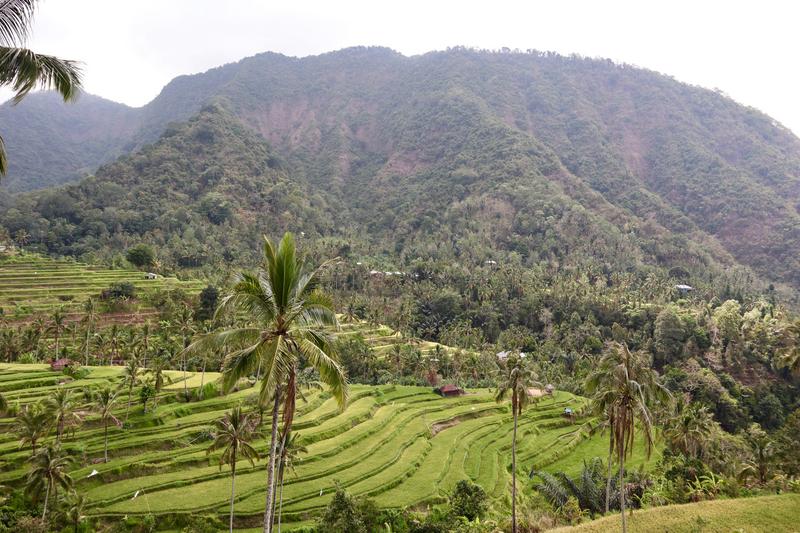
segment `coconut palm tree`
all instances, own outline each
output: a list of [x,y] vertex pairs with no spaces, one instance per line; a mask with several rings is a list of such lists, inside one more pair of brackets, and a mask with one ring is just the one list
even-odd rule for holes
[[68,491],[72,488],[72,479],[67,472],[71,459],[56,445],[50,444],[40,449],[30,460],[32,466],[28,473],[26,484],[26,493],[39,496],[44,490],[45,496],[42,519],[46,519],[47,509],[51,494],[54,501],[57,501],[57,491],[59,486]]
[[89,365],[89,355],[92,335],[94,334],[95,323],[99,315],[99,310],[95,300],[90,297],[84,303],[83,308],[84,314],[81,320],[81,324],[84,326],[86,334],[84,343],[85,353],[84,365]]
[[644,442],[647,458],[651,454],[655,439],[653,419],[650,409],[660,401],[667,401],[668,393],[659,382],[657,373],[652,368],[648,357],[643,352],[630,352],[625,343],[611,342],[606,348],[596,368],[588,378],[585,388],[588,393],[593,395],[592,404],[595,412],[602,416],[606,416],[610,435],[610,448],[617,457],[619,472],[620,503],[623,533],[627,533],[627,522],[625,513],[624,461],[632,453],[637,423]]
[[20,438],[19,443],[20,448],[30,444],[32,455],[36,453],[37,449],[37,443],[49,433],[50,425],[49,426],[50,419],[40,404],[28,404],[18,413],[15,422],[15,431]]
[[[57,58],[53,56],[37,54],[23,46],[28,36],[37,0],[3,0],[0,4],[0,86],[10,86],[15,92],[14,103],[18,103],[32,90],[38,87],[57,90],[66,101],[74,100],[78,95],[81,84],[81,72],[76,62]],[[0,176],[7,174],[7,160],[2,139],[0,137]]]
[[114,391],[109,387],[105,386],[98,391],[92,393],[91,398],[95,409],[98,413],[103,424],[104,430],[104,462],[108,463],[108,427],[110,421],[117,425],[121,425],[119,419],[113,415],[113,410],[116,406],[118,396],[118,392]]
[[176,331],[181,337],[183,342],[182,346],[183,350],[180,352],[181,358],[181,364],[183,372],[184,395],[188,397],[187,370],[187,357],[188,353],[185,349],[191,342],[192,337],[196,332],[194,325],[193,315],[191,310],[188,306],[184,305],[176,317],[173,326]]
[[168,363],[164,358],[158,357],[154,357],[151,361],[151,367],[144,371],[152,376],[152,383],[154,391],[154,407],[157,407],[158,403],[158,396],[165,385],[173,382],[172,378],[165,373]]
[[52,313],[51,322],[47,327],[46,332],[52,334],[55,342],[54,349],[54,360],[59,358],[59,343],[61,334],[64,330],[66,325],[65,321],[66,319],[66,315],[63,308],[58,308]]
[[238,458],[245,457],[254,467],[254,461],[259,458],[258,453],[250,443],[256,435],[256,424],[250,415],[243,413],[240,406],[236,406],[221,419],[215,422],[214,440],[207,450],[207,454],[219,449],[223,450],[219,462],[220,471],[225,463],[231,467],[232,482],[231,487],[229,528],[231,533],[233,532],[233,528],[235,493],[235,484],[236,462]]
[[80,524],[86,517],[85,512],[88,502],[85,496],[73,491],[68,497],[66,501],[66,508],[65,513],[67,521],[73,526],[74,533],[78,533]]
[[147,320],[135,334],[133,340],[133,346],[138,351],[137,358],[141,358],[143,367],[147,368],[147,362],[151,347],[151,340],[152,333],[150,324]]
[[693,458],[702,459],[705,454],[706,448],[711,438],[715,425],[712,415],[705,406],[701,406],[695,403],[691,403],[681,399],[675,403],[674,409],[665,422],[663,433],[666,443],[672,450]]
[[77,406],[70,389],[63,388],[59,388],[49,397],[44,400],[44,408],[56,429],[56,444],[60,445],[64,431],[75,427],[80,424],[81,420],[80,415],[76,411]]
[[284,480],[284,475],[287,469],[294,472],[294,464],[298,456],[302,453],[307,453],[308,449],[300,444],[300,434],[284,435],[281,440],[281,452],[279,457],[278,478],[280,487],[279,492],[278,517],[278,533],[281,533],[282,511]]
[[793,322],[785,328],[785,336],[784,347],[779,351],[778,364],[777,366],[786,368],[792,373],[796,375],[800,375],[800,319]]
[[275,488],[275,471],[279,440],[278,435],[279,413],[283,405],[283,431],[291,429],[295,408],[297,368],[301,362],[315,368],[342,408],[347,404],[347,379],[334,354],[332,339],[321,327],[338,327],[332,301],[318,289],[320,271],[325,265],[312,270],[296,254],[294,238],[287,232],[277,248],[265,237],[263,266],[256,272],[237,274],[231,292],[221,302],[216,315],[230,314],[246,320],[246,324],[213,334],[201,336],[186,351],[207,351],[227,353],[223,370],[223,386],[226,391],[232,389],[239,379],[255,374],[258,368],[262,369],[259,403],[263,405],[272,404],[271,418],[270,455],[267,468],[267,489],[263,532],[270,533],[272,529]]
[[141,378],[139,366],[136,358],[134,357],[127,361],[126,365],[123,371],[123,383],[128,387],[128,398],[124,423],[122,424],[127,425],[133,393],[133,388],[139,383]]
[[536,376],[527,364],[526,359],[520,354],[512,354],[506,360],[500,372],[495,398],[498,403],[503,402],[510,395],[513,421],[512,446],[512,533],[517,533],[516,513],[516,449],[518,417],[530,400],[529,389],[537,385]]

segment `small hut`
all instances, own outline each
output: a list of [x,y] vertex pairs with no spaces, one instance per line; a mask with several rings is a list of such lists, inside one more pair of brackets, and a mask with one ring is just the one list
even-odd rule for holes
[[443,397],[450,397],[459,396],[465,394],[464,390],[457,386],[452,384],[449,384],[433,389],[433,391]]
[[73,364],[73,361],[67,358],[61,358],[51,362],[50,365],[51,370],[56,371],[62,371]]

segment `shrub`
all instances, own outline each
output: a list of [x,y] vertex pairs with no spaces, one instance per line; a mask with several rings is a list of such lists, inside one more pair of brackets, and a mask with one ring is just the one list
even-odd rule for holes
[[139,244],[127,250],[126,258],[130,263],[139,268],[152,265],[155,260],[155,254],[153,250],[149,245],[143,244]]
[[486,494],[482,487],[468,480],[462,480],[457,483],[450,500],[452,513],[456,516],[463,516],[470,520],[483,517],[487,509],[488,503]]
[[136,295],[136,288],[131,282],[120,282],[111,284],[109,288],[101,292],[101,299],[106,300],[126,300],[135,299]]

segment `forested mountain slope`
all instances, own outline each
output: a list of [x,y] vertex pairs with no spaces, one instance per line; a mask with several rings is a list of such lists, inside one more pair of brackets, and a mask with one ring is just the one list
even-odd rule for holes
[[[800,172],[800,140],[759,111],[738,105],[721,94],[682,84],[660,74],[607,62],[548,54],[494,53],[457,49],[408,58],[383,48],[356,48],[302,59],[266,53],[198,75],[176,78],[151,104],[134,111],[136,128],[121,145],[134,148],[155,140],[171,121],[186,121],[210,101],[232,123],[239,121],[265,138],[286,179],[298,188],[300,198],[333,224],[327,231],[298,217],[296,229],[369,243],[362,252],[401,260],[432,255],[455,259],[467,253],[484,259],[498,250],[521,253],[523,261],[573,261],[585,255],[607,270],[629,270],[644,264],[679,267],[695,273],[722,270],[738,263],[752,267],[767,281],[800,283],[800,217],[797,212]],[[43,220],[3,219],[10,232],[62,225],[57,214],[37,211]],[[70,247],[75,239],[48,238],[48,249],[80,254],[98,244]],[[98,172],[98,179],[117,181],[139,168],[113,165]],[[149,232],[123,226],[107,228],[110,233],[157,241]],[[170,181],[169,172],[143,160],[155,178]],[[200,165],[185,175],[203,190]],[[193,148],[185,143],[174,147],[190,159]],[[20,201],[41,204],[48,194]],[[152,149],[133,156],[134,161],[153,153]],[[224,169],[226,155],[213,158]],[[231,190],[213,191],[227,198]]]

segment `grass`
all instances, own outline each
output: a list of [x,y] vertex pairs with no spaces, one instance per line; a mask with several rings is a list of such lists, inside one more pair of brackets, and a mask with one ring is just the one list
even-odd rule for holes
[[[747,533],[800,532],[800,494],[786,494],[782,495],[710,501],[681,505],[674,505],[635,511],[629,517],[628,523],[630,532],[665,533],[727,533],[734,532]],[[606,517],[574,527],[555,529],[552,533],[607,533],[620,531],[620,516],[616,515]]]
[[[352,385],[350,406],[342,413],[328,393],[313,391],[298,403],[295,429],[309,451],[298,459],[295,472],[287,476],[283,497],[286,521],[306,520],[327,505],[337,481],[355,495],[371,497],[382,507],[399,507],[443,500],[459,479],[471,478],[484,485],[489,492],[500,497],[508,482],[511,421],[508,406],[496,404],[489,390],[475,390],[456,398],[440,398],[429,387]],[[175,394],[183,389],[183,372],[169,372],[175,382],[162,393],[158,407],[145,414],[137,401],[131,407],[130,428],[109,427],[109,463],[98,463],[103,447],[102,426],[93,413],[88,415],[84,424],[64,445],[78,459],[71,471],[78,489],[90,500],[89,514],[110,518],[151,512],[157,515],[199,512],[225,514],[230,487],[229,467],[218,468],[218,454],[206,455],[210,425],[235,403],[244,402],[258,391],[252,388],[223,396],[190,403],[177,402]],[[28,385],[7,393],[12,404],[38,401],[59,387],[79,388],[121,383],[121,367],[91,367],[88,377],[73,381],[43,365],[0,365],[0,384]],[[527,410],[519,423],[526,442],[520,448],[533,456],[579,426],[568,426],[561,416],[564,404],[579,407],[584,400],[564,392]],[[244,461],[238,464],[236,513],[241,517],[256,517],[263,512],[265,483],[264,460],[252,467]],[[19,487],[24,480],[28,450],[18,450],[10,419],[0,419],[0,482]],[[186,387],[199,387],[200,373],[187,372]],[[263,437],[254,444],[263,455],[268,443]],[[123,389],[118,416],[123,415],[127,398]],[[207,371],[206,382],[214,382],[220,375]],[[87,477],[93,469],[99,474]]]

